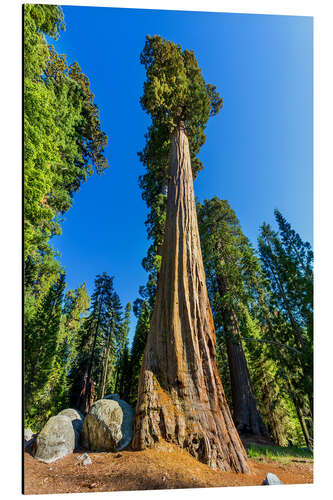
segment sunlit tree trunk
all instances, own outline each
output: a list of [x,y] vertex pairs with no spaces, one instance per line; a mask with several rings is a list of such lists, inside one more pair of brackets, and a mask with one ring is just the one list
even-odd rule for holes
[[135,424],[132,445],[134,449],[146,449],[163,440],[176,444],[186,449],[196,458],[214,468],[219,468],[226,471],[249,472],[247,456],[231,417],[217,369],[215,348],[216,342],[214,324],[208,297],[199,239],[189,147],[184,127],[180,125],[171,139],[167,211],[167,217],[157,295],[140,376]]

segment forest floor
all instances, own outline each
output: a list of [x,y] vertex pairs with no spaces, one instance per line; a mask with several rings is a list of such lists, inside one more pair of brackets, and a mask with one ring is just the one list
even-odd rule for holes
[[93,464],[82,466],[78,458],[85,450],[79,450],[51,464],[42,463],[33,458],[28,452],[24,452],[24,494],[31,494],[110,491],[150,490],[161,489],[196,488],[261,485],[268,472],[275,473],[284,484],[304,484],[313,482],[313,461],[305,457],[289,457],[284,460],[267,458],[265,453],[249,460],[252,474],[240,474],[214,470],[196,460],[185,451],[169,444],[160,449],[155,449],[135,452],[128,449],[117,453],[88,452]]

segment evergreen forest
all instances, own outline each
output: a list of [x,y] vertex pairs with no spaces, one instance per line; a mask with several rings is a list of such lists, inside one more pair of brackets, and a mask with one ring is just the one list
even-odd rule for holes
[[[206,82],[193,52],[159,36],[148,36],[138,56],[146,74],[140,105],[152,120],[145,134],[145,146],[138,154],[142,170],[136,175],[147,210],[146,226],[141,237],[149,239],[148,253],[137,257],[147,276],[133,303],[122,304],[117,291],[117,278],[102,271],[96,276],[92,293],[88,293],[83,267],[81,286],[68,290],[65,269],[53,245],[81,187],[92,176],[106,175],[111,168],[105,154],[108,138],[101,125],[102,110],[95,103],[88,75],[83,74],[78,62],[71,63],[51,45],[66,28],[62,8],[51,5],[25,4],[24,9],[24,396],[24,426],[38,433],[50,417],[67,408],[76,408],[85,416],[94,402],[109,394],[117,394],[137,411],[132,446],[139,451],[162,437],[186,447],[194,457],[212,466],[227,470],[226,461],[237,472],[247,472],[246,460],[225,459],[223,444],[213,439],[215,427],[233,436],[234,427],[240,437],[256,436],[273,445],[313,448],[313,250],[277,207],[274,212],[274,226],[262,221],[255,246],[244,233],[240,221],[228,200],[216,196],[200,201],[194,197],[192,184],[204,166],[197,155],[205,142],[205,129],[209,119],[223,112],[224,103],[217,87]],[[182,401],[195,400],[195,385],[203,387],[219,401],[222,425],[216,420],[194,431],[188,421],[192,419],[184,409],[185,435],[181,435],[181,425],[172,410],[159,409],[164,421],[163,429],[154,416],[155,407],[163,404],[157,383],[162,387],[172,408]],[[130,342],[131,310],[136,317],[135,334]],[[238,458],[241,445],[234,438],[233,445]],[[181,339],[177,334],[177,320],[183,333]],[[204,333],[213,320],[212,333]],[[146,394],[153,385],[155,393]],[[197,355],[196,341],[202,354]]]

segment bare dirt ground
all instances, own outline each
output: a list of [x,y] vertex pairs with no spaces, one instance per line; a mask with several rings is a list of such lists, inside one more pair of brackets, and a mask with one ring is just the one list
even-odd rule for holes
[[252,474],[241,474],[216,471],[196,460],[186,452],[178,448],[168,445],[163,448],[136,452],[130,450],[126,450],[116,453],[88,452],[93,464],[82,466],[78,458],[85,450],[77,451],[51,464],[42,463],[33,458],[28,452],[24,452],[24,494],[68,493],[81,492],[142,490],[217,487],[261,485],[268,472],[276,474],[284,484],[301,484],[313,482],[313,464],[303,460],[295,460],[287,464],[277,462],[269,460],[250,460]]

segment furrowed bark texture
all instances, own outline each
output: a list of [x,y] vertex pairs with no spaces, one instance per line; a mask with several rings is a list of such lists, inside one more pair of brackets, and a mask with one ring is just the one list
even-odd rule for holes
[[[233,418],[236,428],[240,435],[251,434],[263,437],[269,440],[269,435],[266,428],[259,411],[254,389],[251,380],[245,355],[241,341],[240,329],[236,313],[232,308],[225,306],[222,312],[224,330],[229,334],[226,337],[226,342],[228,359],[232,393],[233,413]],[[217,278],[219,291],[222,297],[230,290],[227,279],[220,275]]]
[[241,343],[238,323],[234,313],[231,313],[229,317],[229,331],[232,335],[227,337],[226,341],[230,374],[232,391],[233,413],[233,419],[236,427],[240,435],[247,434],[251,434],[269,439],[269,435],[262,419],[259,411],[244,352]]
[[207,292],[199,238],[188,140],[183,128],[179,127],[171,140],[170,175],[168,189],[167,218],[157,296],[140,375],[137,406],[132,445],[134,449],[146,449],[163,440],[174,443],[188,450],[194,457],[214,468],[219,468],[226,471],[249,472],[247,456],[231,417],[217,369],[215,348],[216,342],[214,325]]

